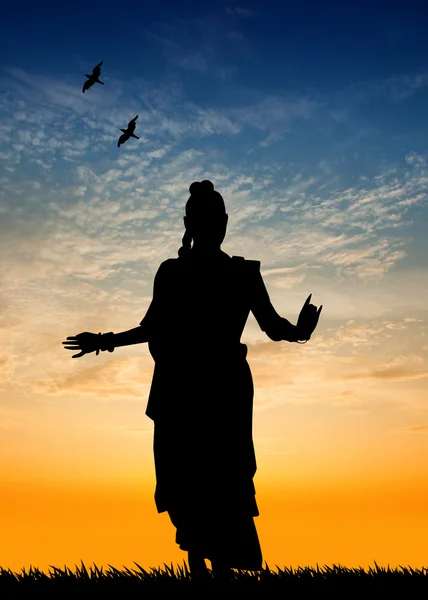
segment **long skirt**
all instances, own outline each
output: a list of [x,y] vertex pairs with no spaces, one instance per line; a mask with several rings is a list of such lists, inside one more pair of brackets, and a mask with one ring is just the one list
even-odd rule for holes
[[155,420],[154,437],[154,452],[156,475],[155,500],[158,512],[167,511],[176,530],[176,542],[184,551],[195,550],[207,559],[217,558],[229,567],[246,570],[258,570],[262,568],[262,556],[254,519],[259,514],[256,500],[253,480],[256,470],[256,464],[252,435],[252,412],[253,388],[251,372],[245,359],[223,371],[220,378],[211,377],[208,385],[201,386],[201,381],[186,386],[185,392],[175,394],[173,409],[161,412]]

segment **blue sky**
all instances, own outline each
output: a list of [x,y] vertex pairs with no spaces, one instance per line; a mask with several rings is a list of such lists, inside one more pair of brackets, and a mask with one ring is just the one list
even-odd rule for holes
[[[361,218],[328,220],[326,229],[338,236],[342,225],[353,231],[371,229],[371,233],[402,224],[401,232],[410,232],[408,219],[414,217],[413,230],[420,241],[413,258],[416,262],[424,245],[421,222],[426,222],[423,200],[419,196],[424,180],[427,131],[426,110],[428,96],[427,39],[424,34],[427,18],[422,3],[360,3],[300,3],[289,7],[270,2],[239,5],[216,3],[161,3],[130,3],[122,6],[42,3],[37,10],[9,4],[2,20],[0,109],[3,137],[1,153],[6,185],[23,185],[23,173],[34,179],[48,197],[54,192],[57,206],[74,204],[64,187],[57,195],[54,186],[73,185],[72,198],[85,198],[82,185],[101,177],[104,194],[120,203],[118,190],[130,190],[136,210],[141,186],[153,197],[153,207],[163,192],[156,186],[170,174],[185,200],[187,186],[200,169],[215,182],[243,179],[239,188],[242,192],[254,186],[254,208],[260,203],[264,222],[291,226],[288,217],[300,219],[306,201],[326,214],[328,202],[338,196],[335,206],[343,212],[354,199],[375,188],[381,207],[372,207]],[[115,143],[119,131],[137,112],[140,141],[132,140],[118,151]],[[84,97],[81,93],[82,75],[103,59],[102,76],[106,86],[94,86]],[[396,251],[391,263],[396,266],[413,252],[409,246],[405,251]],[[42,216],[47,209],[45,204],[31,203],[25,210]],[[385,197],[385,189],[407,201],[393,206]],[[391,228],[386,244],[403,243]],[[290,215],[291,198],[300,205]],[[139,185],[132,178],[138,170],[142,178]]]
[[[104,102],[117,107],[126,101],[138,111],[156,108],[192,120],[195,109],[220,111],[224,123],[216,128],[216,134],[227,137],[228,150],[239,154],[263,141],[264,137],[287,134],[279,147],[284,161],[292,160],[300,165],[314,167],[322,160],[349,160],[350,154],[360,151],[364,169],[378,169],[381,160],[395,161],[409,150],[421,152],[425,144],[426,68],[427,41],[424,32],[427,20],[422,3],[394,3],[346,3],[345,7],[336,4],[302,3],[289,7],[274,3],[251,3],[244,6],[183,2],[178,11],[176,3],[133,3],[120,7],[78,4],[60,6],[43,2],[37,11],[24,13],[21,5],[8,5],[2,24],[1,54],[4,78],[10,69],[21,70],[29,77],[42,78],[38,85],[80,86],[82,74],[100,59],[104,60],[103,74],[110,89],[92,90],[91,97],[78,110],[83,111],[90,105],[90,113]],[[342,167],[342,173],[359,167],[353,163]]]
[[[145,344],[72,361],[60,341],[82,331],[122,331],[137,326],[151,301],[154,275],[161,261],[176,256],[182,240],[184,208],[191,182],[209,178],[224,197],[229,218],[224,251],[260,261],[263,278],[277,312],[294,323],[307,296],[324,306],[320,322],[309,344],[271,343],[250,315],[243,337],[255,383],[254,436],[261,477],[279,481],[346,480],[361,475],[396,477],[398,488],[385,488],[385,506],[412,470],[426,488],[428,413],[428,265],[428,118],[428,13],[424,2],[266,2],[5,3],[0,18],[0,433],[5,451],[0,454],[0,471],[5,482],[42,477],[97,480],[145,477],[152,503],[153,477],[151,424],[144,414],[154,364]],[[95,85],[82,95],[83,76],[102,60],[101,85]],[[120,131],[138,113],[136,136],[117,148]],[[416,545],[394,537],[401,552]],[[408,497],[424,498],[414,487]],[[422,539],[418,523],[414,539]]]
[[[7,4],[0,26],[0,187],[3,322],[6,329],[32,322],[35,336],[43,335],[45,351],[76,328],[124,330],[139,323],[150,300],[154,275],[160,262],[177,254],[183,232],[182,216],[190,182],[210,178],[224,197],[229,215],[228,235],[222,248],[227,252],[261,260],[264,278],[277,310],[292,322],[310,291],[314,302],[325,306],[319,329],[320,346],[307,351],[315,356],[327,348],[363,343],[343,333],[360,326],[369,353],[373,342],[366,331],[383,332],[388,340],[393,322],[401,332],[423,321],[428,304],[427,253],[427,128],[428,82],[426,12],[419,3],[348,3],[342,6],[301,2],[289,7],[273,3],[159,3],[111,5],[41,3],[38,7]],[[136,139],[117,149],[118,130],[138,113]],[[101,60],[104,86],[96,85],[82,95],[83,76]],[[3,360],[16,375],[15,345],[22,341],[11,342]],[[264,339],[250,318],[247,334],[251,343]],[[422,363],[427,359],[423,325],[418,330]],[[62,373],[64,356],[52,354],[50,365]]]

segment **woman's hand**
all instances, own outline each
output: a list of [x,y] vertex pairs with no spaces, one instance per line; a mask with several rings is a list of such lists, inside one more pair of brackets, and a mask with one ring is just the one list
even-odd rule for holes
[[62,342],[65,348],[70,350],[79,351],[80,349],[80,353],[72,356],[72,358],[84,356],[82,355],[96,351],[98,356],[99,350],[99,343],[100,335],[88,332],[83,332],[75,336],[71,336],[67,337],[67,341]]
[[312,295],[311,293],[306,300],[302,308],[297,322],[298,334],[298,340],[309,340],[318,323],[319,317],[321,313],[323,306],[321,305],[318,310],[315,305],[309,303]]

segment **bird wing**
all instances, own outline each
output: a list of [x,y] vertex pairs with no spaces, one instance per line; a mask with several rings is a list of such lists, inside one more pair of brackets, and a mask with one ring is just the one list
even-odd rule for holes
[[93,72],[93,76],[98,77],[100,75],[101,71],[101,66],[103,62],[102,60],[99,64],[94,67]]
[[121,135],[118,141],[118,147],[129,139],[129,135],[128,135],[125,133]]

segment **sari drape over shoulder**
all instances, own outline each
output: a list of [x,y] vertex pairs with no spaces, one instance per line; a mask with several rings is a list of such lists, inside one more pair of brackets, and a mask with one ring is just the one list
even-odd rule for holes
[[253,517],[259,515],[253,480],[257,468],[252,436],[253,384],[251,372],[246,359],[247,347],[239,341],[251,309],[263,330],[278,317],[271,304],[260,273],[260,263],[229,256],[221,251],[215,258],[203,259],[191,252],[188,257],[168,260],[161,264],[155,278],[153,300],[142,323],[149,330],[149,348],[155,362],[153,378],[146,413],[154,422],[154,453],[156,476],[155,500],[158,512],[167,511],[177,530],[176,541],[183,550],[199,550],[207,559],[219,554],[232,568],[261,569],[262,557]]

